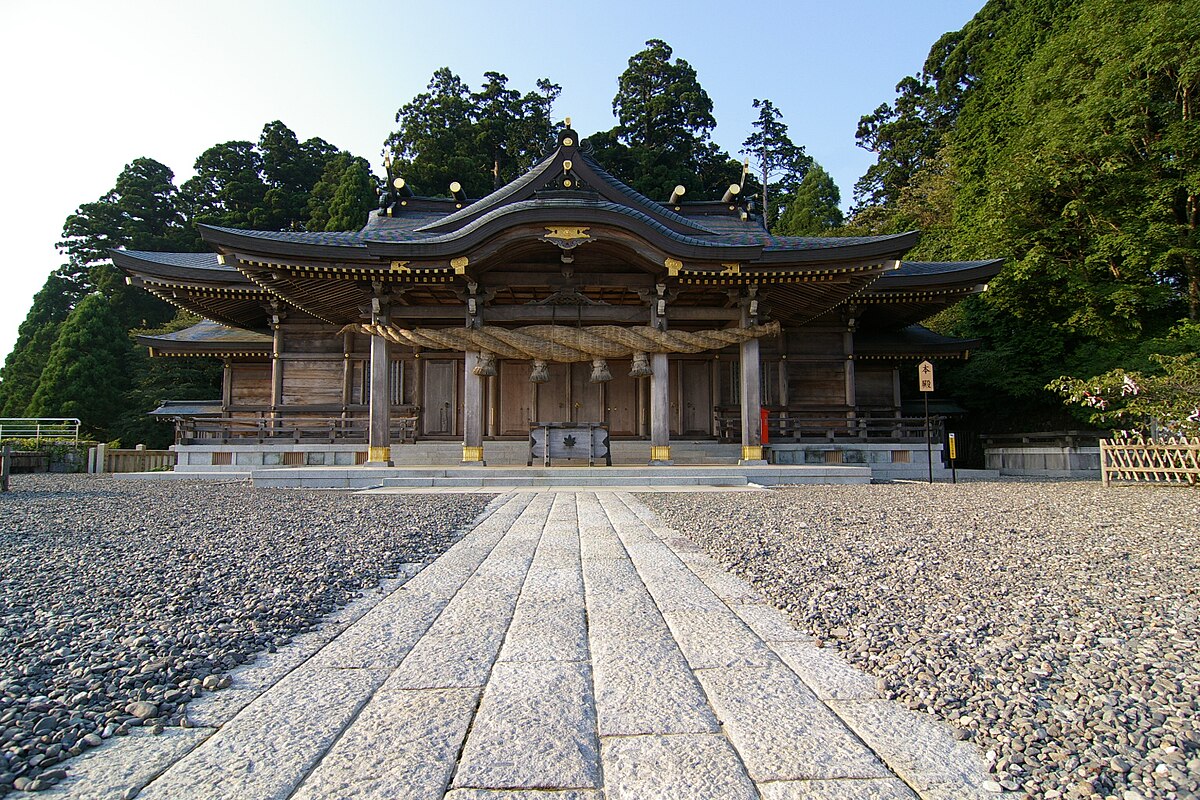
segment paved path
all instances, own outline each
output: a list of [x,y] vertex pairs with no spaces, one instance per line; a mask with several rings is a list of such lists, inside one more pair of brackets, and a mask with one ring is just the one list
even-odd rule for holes
[[337,614],[323,634],[314,634],[237,672],[233,686],[194,702],[189,710],[194,727],[116,740],[74,762],[74,776],[44,796],[179,798],[446,798],[450,800],[635,800],[700,798],[785,800],[998,797],[988,788],[980,754],[929,718],[876,698],[873,681],[795,631],[782,614],[624,492],[507,494],[498,498],[470,533],[426,569]]

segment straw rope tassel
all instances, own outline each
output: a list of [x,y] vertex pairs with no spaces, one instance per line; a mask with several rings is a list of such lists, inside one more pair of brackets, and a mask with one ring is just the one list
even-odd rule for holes
[[663,331],[650,327],[595,326],[583,328],[543,325],[511,329],[489,326],[481,328],[409,329],[373,324],[355,324],[344,327],[343,331],[380,336],[398,344],[416,346],[426,350],[483,351],[503,358],[563,362],[591,361],[598,358],[620,358],[642,353],[697,353],[721,349],[753,339],[778,335],[780,330],[778,321],[765,325],[691,332],[674,330]]

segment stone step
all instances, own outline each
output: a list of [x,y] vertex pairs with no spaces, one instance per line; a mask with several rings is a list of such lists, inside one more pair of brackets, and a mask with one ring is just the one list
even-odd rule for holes
[[455,487],[466,488],[545,487],[580,486],[598,487],[685,486],[746,486],[750,483],[744,475],[669,476],[635,475],[623,472],[604,475],[588,474],[549,476],[536,475],[435,477],[425,476],[386,478],[382,481],[383,488]]

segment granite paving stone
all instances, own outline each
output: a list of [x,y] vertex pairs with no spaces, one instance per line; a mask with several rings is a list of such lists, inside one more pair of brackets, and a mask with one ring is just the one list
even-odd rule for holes
[[344,800],[389,800],[402,797],[408,800],[438,800],[443,796],[478,701],[479,689],[434,689],[420,690],[378,691],[293,796],[291,800],[323,800],[329,798]]
[[285,800],[320,759],[386,676],[386,672],[375,670],[333,670],[308,668],[294,671],[270,691],[242,710],[237,716],[142,790],[138,797],[144,800],[177,800],[189,797]]
[[502,662],[494,667],[453,780],[454,787],[485,788],[601,788],[595,713],[591,693],[590,669],[586,663]]
[[768,667],[746,667],[699,670],[697,675],[725,730],[744,761],[751,776],[757,781],[829,778],[886,778],[890,773],[880,760],[781,662]]
[[762,800],[917,800],[918,796],[903,782],[894,778],[862,779],[766,782],[758,785]]
[[854,668],[829,649],[818,647],[810,642],[797,641],[773,642],[775,652],[805,683],[821,700],[838,699],[853,699],[872,700],[877,699],[876,682],[874,678]]
[[719,734],[664,735],[606,737],[602,739],[602,752],[608,800],[758,800],[754,784],[746,773],[728,740]]
[[974,746],[955,740],[948,728],[877,697],[873,680],[796,630],[784,615],[626,492],[561,492],[504,494],[472,530],[430,565],[409,564],[374,593],[369,592],[288,647],[233,672],[233,685],[189,704],[190,729],[170,729],[158,738],[141,733],[106,745],[78,761],[80,772],[46,796],[124,798],[234,798],[476,800],[739,800],[896,800],[988,797],[985,764]]
[[989,780],[984,761],[978,750],[970,745],[956,740],[950,728],[928,715],[911,711],[898,704],[882,700],[829,700],[830,707],[908,783],[923,793],[936,788],[948,789],[951,797],[958,791],[962,797],[997,796],[982,789],[983,784]]

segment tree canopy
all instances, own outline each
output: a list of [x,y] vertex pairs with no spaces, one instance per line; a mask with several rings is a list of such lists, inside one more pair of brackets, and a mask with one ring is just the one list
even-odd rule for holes
[[395,120],[401,127],[387,137],[384,147],[392,159],[392,174],[405,179],[418,193],[429,196],[448,196],[451,182],[458,181],[469,197],[478,198],[514,179],[540,159],[553,146],[555,126],[551,119],[553,104],[562,89],[545,78],[537,80],[535,90],[523,93],[508,87],[508,77],[492,70],[484,74],[485,83],[476,93],[446,66],[434,72],[426,90],[398,109]]
[[[720,196],[731,183],[741,183],[743,166],[711,141],[711,131],[716,126],[711,98],[700,84],[695,69],[683,59],[673,58],[673,49],[660,39],[646,41],[647,48],[630,57],[627,68],[618,79],[618,91],[611,104],[618,123],[612,130],[599,132],[588,137],[597,159],[617,177],[648,197],[665,200],[677,185],[683,185],[696,198]],[[756,182],[747,187],[752,193],[759,189]]]
[[1043,387],[1062,372],[1094,376],[1122,366],[1147,338],[1162,337],[1183,317],[1195,320],[1200,312],[1200,131],[1195,109],[1200,89],[1200,2],[1165,0],[992,0],[961,30],[944,35],[932,48],[920,74],[900,81],[896,100],[861,119],[858,142],[879,156],[856,187],[856,216],[846,231],[880,233],[920,227],[926,234],[912,257],[944,259],[1007,258],[1005,268],[985,293],[936,320],[945,332],[984,339],[985,346],[949,378],[974,408],[1001,425],[1005,409],[1014,409],[1013,424],[1026,424],[1030,408],[1042,408],[1049,417],[1057,403]]
[[769,100],[753,99],[753,107],[759,110],[759,118],[752,124],[754,131],[745,139],[741,152],[747,156],[760,178],[760,197],[763,216],[766,226],[773,229],[806,175],[813,166],[813,159],[806,154],[803,146],[794,145],[788,133],[788,127],[782,120],[782,112]]

